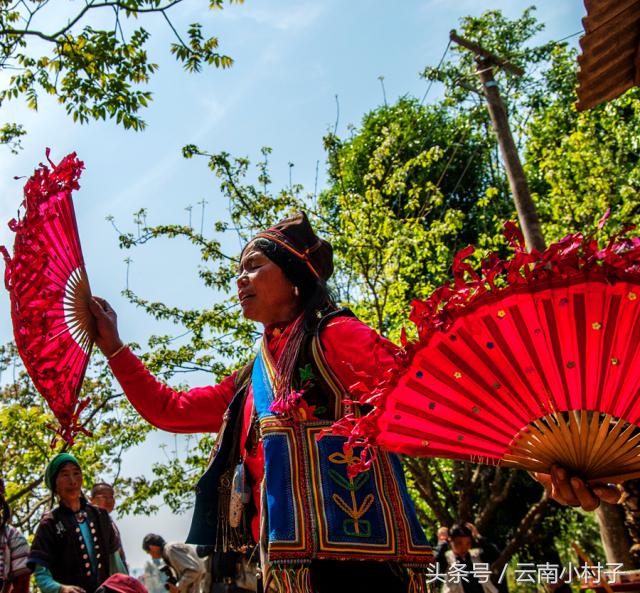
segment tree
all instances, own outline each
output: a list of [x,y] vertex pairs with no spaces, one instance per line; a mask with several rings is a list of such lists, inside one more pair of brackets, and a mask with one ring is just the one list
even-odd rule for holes
[[[184,0],[91,0],[78,7],[71,2],[54,4],[37,0],[18,0],[0,3],[0,70],[12,73],[0,89],[0,106],[9,100],[24,97],[29,108],[37,110],[40,92],[55,96],[75,122],[86,123],[92,119],[114,119],[126,129],[143,130],[146,124],[139,113],[152,99],[152,92],[143,89],[159,66],[148,57],[147,50],[150,34],[142,26],[125,33],[125,23],[130,20],[147,19],[155,13],[163,18],[176,37],[169,50],[187,72],[199,72],[204,65],[226,68],[232,65],[232,58],[218,52],[218,38],[205,36],[200,23],[192,23],[185,33],[179,33],[168,16]],[[0,144],[8,144],[14,152],[19,147],[20,139],[26,132],[19,123],[5,123],[0,129]],[[209,9],[223,9],[223,0],[209,0]],[[105,26],[104,17],[110,18],[109,26]]]
[[341,140],[331,133],[324,139],[328,154],[330,187],[320,195],[319,205],[332,222],[324,231],[334,236],[340,296],[355,306],[358,313],[381,332],[397,337],[406,319],[407,305],[413,297],[425,297],[447,278],[453,254],[468,244],[499,245],[502,241],[496,225],[512,216],[513,205],[504,191],[497,190],[494,184],[503,185],[489,172],[491,144],[483,131],[476,129],[472,118],[463,112],[454,112],[443,104],[423,106],[415,99],[403,97],[394,105],[385,105],[365,115],[359,128],[354,128],[349,139]]
[[637,197],[640,187],[640,148],[638,143],[640,107],[640,92],[636,87],[618,99],[580,114],[575,110],[577,77],[575,68],[576,52],[557,47],[553,54],[551,67],[544,74],[549,93],[545,102],[531,118],[527,129],[526,168],[545,233],[551,240],[558,239],[571,230],[591,227],[608,209],[612,209],[607,228],[613,231],[621,227],[640,224],[640,206]]
[[[351,136],[343,141],[333,133],[325,137],[325,146],[328,150],[330,186],[324,197],[325,201],[335,197],[336,191],[345,192],[364,193],[365,184],[371,177],[369,157],[386,137],[389,145],[386,155],[380,155],[376,186],[384,193],[384,199],[398,217],[420,215],[430,221],[438,214],[437,208],[429,207],[429,193],[440,191],[447,201],[447,206],[466,211],[472,209],[477,199],[487,189],[487,144],[484,135],[474,128],[466,112],[453,113],[442,104],[423,105],[415,98],[404,96],[395,104],[382,106],[366,114],[357,130],[353,127]],[[427,151],[431,151],[430,162],[414,166],[392,184],[383,186],[397,167],[405,165]],[[412,201],[404,201],[406,193],[411,193]],[[413,195],[423,187],[423,196]],[[474,234],[466,231],[465,236]]]

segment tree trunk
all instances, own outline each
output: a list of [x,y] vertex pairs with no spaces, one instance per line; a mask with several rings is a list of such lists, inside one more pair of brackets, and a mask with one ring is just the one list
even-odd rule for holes
[[640,479],[628,481],[624,486],[626,495],[626,499],[623,504],[623,508],[625,512],[625,520],[632,542],[631,555],[636,567],[640,569]]
[[614,505],[602,502],[596,511],[596,516],[600,529],[601,537],[606,557],[607,563],[622,563],[625,570],[632,569],[634,564],[630,551],[632,543],[625,525],[625,520],[624,511],[621,505]]
[[492,571],[496,574],[500,574],[503,568],[509,561],[514,554],[531,536],[533,530],[544,517],[546,511],[550,501],[545,491],[540,500],[531,507],[518,526],[511,540],[509,541],[499,557],[492,566]]

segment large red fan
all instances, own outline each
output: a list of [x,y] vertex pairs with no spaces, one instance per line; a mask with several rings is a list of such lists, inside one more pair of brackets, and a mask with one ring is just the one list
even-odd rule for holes
[[92,317],[88,309],[88,303],[91,297],[78,234],[71,193],[79,188],[78,179],[84,166],[73,152],[64,158],[56,167],[50,160],[51,169],[42,163],[24,187],[24,217],[9,222],[9,227],[16,233],[12,258],[5,248],[1,248],[6,261],[5,284],[10,293],[12,321],[17,349],[36,388],[43,395],[60,424],[58,434],[71,443],[75,434],[83,430],[79,424],[79,414],[88,402],[77,401],[92,347],[91,330]]
[[374,444],[412,455],[451,458],[545,472],[556,463],[589,481],[619,482],[640,476],[640,239],[617,239],[601,250],[594,239],[575,234],[549,247],[544,253],[527,254],[516,227],[509,225],[506,231],[517,253],[507,262],[494,255],[487,258],[479,275],[464,260],[474,249],[461,251],[454,262],[455,285],[441,287],[427,301],[413,301],[412,321],[418,326],[419,342],[407,345],[405,365],[374,393],[359,393],[359,402],[376,405],[373,412],[349,425],[349,421],[338,425],[338,431],[349,431],[354,442]]

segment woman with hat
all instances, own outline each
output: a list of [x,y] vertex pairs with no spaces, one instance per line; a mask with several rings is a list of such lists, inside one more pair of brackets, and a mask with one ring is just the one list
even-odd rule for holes
[[82,493],[82,471],[77,459],[69,453],[59,453],[48,464],[45,471],[45,483],[60,503],[57,507],[43,515],[37,528],[28,561],[29,568],[35,573],[36,582],[42,593],[93,593],[103,581],[113,574],[127,572],[118,553],[120,542],[107,512],[88,503]]
[[214,546],[219,550],[241,550],[260,543],[264,590],[285,592],[426,591],[426,572],[433,555],[421,529],[396,456],[380,452],[369,470],[358,474],[352,470],[358,461],[357,452],[344,448],[345,438],[326,434],[333,422],[354,411],[344,401],[351,385],[362,382],[373,388],[386,379],[385,372],[394,368],[399,349],[333,302],[326,283],[333,271],[332,245],[316,236],[304,213],[300,212],[255,236],[242,251],[236,288],[244,316],[265,326],[260,348],[253,362],[215,385],[178,392],[158,382],[118,336],[115,313],[104,299],[94,299],[92,306],[99,334],[96,340],[128,398],[141,415],[156,427],[176,433],[215,432],[219,434],[208,469],[198,483],[189,543]]
[[29,549],[28,543],[22,533],[10,524],[11,510],[5,496],[5,488],[4,481],[0,477],[0,593],[28,593],[29,589],[30,572],[27,566],[27,560]]
[[[333,422],[356,412],[349,403],[349,391],[376,392],[398,371],[400,350],[344,309],[337,309],[325,284],[333,272],[331,244],[316,236],[304,213],[300,212],[255,236],[241,253],[237,290],[244,316],[265,326],[261,344],[254,361],[216,385],[177,392],[158,382],[119,338],[114,310],[101,298],[90,303],[98,333],[96,341],[130,401],[142,416],[158,428],[177,433],[218,432],[218,438],[207,470],[198,483],[189,543],[214,546],[216,550],[245,550],[253,543],[260,543],[264,590],[305,593],[374,591],[425,592],[433,556],[418,522],[398,458],[379,450],[368,471],[357,473],[358,453],[344,447],[344,438],[327,434]],[[579,478],[569,478],[562,468],[555,468],[546,486],[557,501],[593,509],[611,494],[606,489],[590,490]]]

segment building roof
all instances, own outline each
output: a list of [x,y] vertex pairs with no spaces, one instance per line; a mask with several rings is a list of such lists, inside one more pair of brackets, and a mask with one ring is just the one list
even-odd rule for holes
[[586,110],[617,97],[629,88],[640,84],[640,0],[584,0],[587,14],[583,19],[585,34],[580,40],[582,52],[578,59],[579,66],[578,79],[578,111]]

